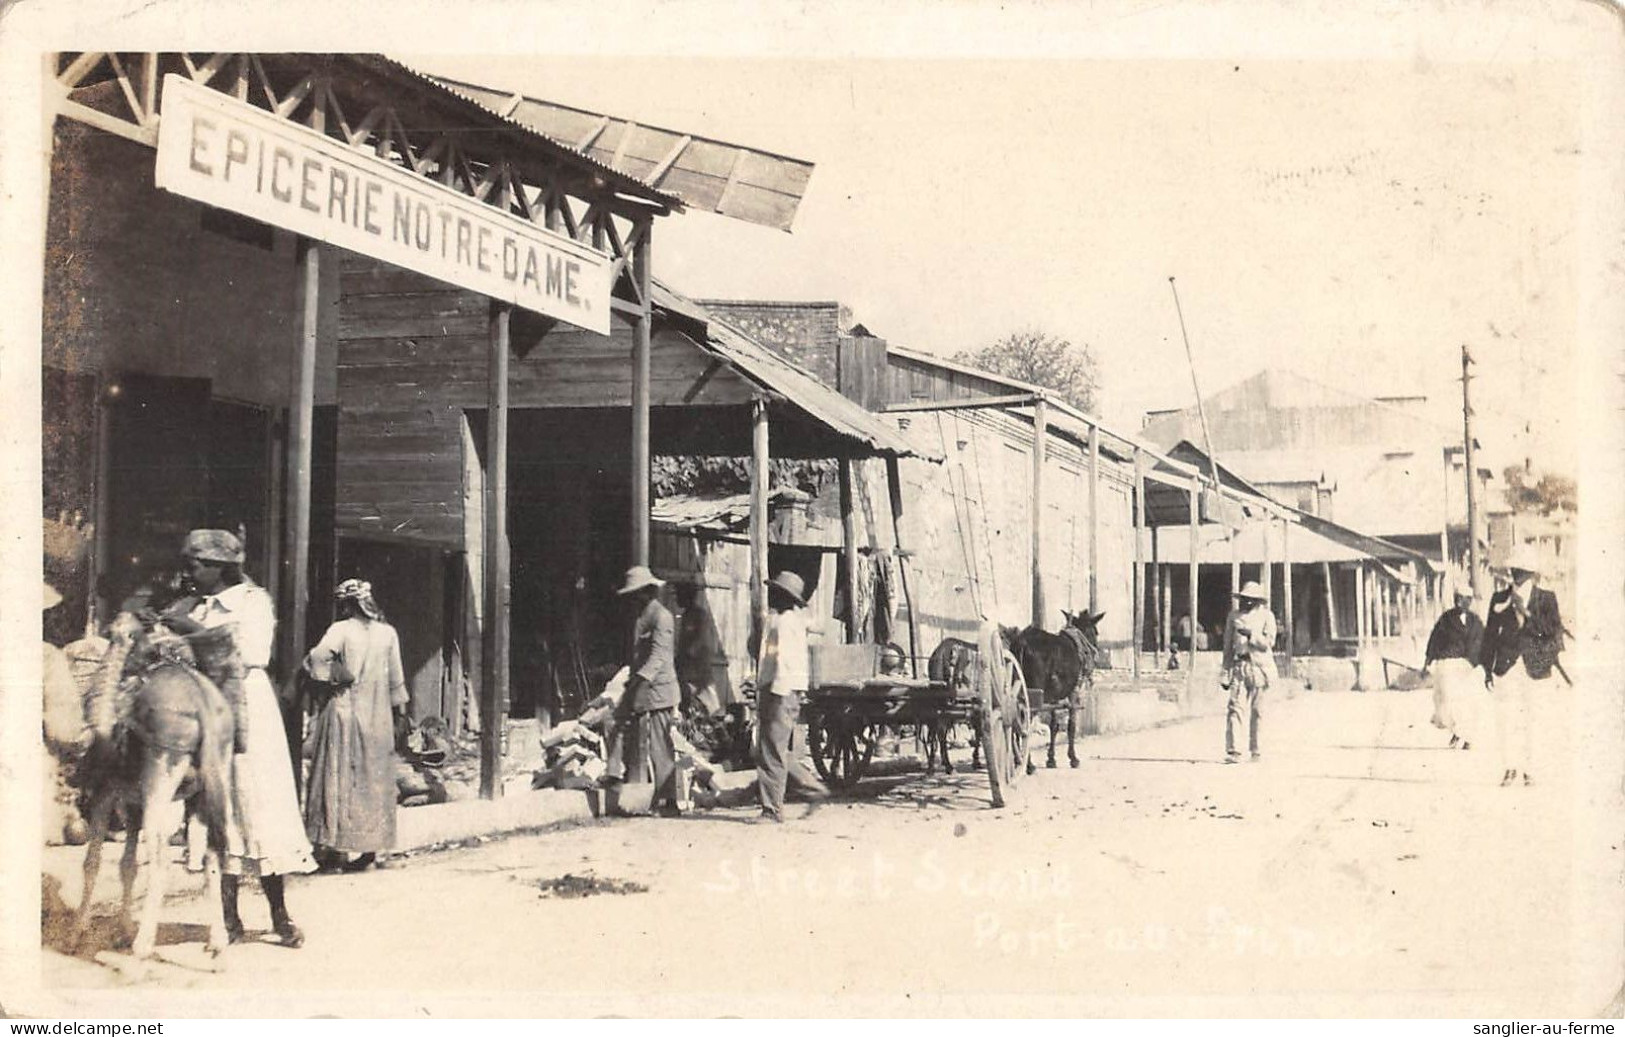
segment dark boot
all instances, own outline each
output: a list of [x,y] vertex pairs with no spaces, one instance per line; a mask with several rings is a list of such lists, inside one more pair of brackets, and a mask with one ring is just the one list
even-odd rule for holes
[[286,907],[283,876],[279,875],[262,876],[261,883],[269,903],[274,931],[284,946],[294,949],[301,947],[304,941],[303,933],[293,922]]
[[238,943],[244,939],[245,931],[239,912],[238,902],[239,876],[230,874],[221,874],[222,908],[229,943]]

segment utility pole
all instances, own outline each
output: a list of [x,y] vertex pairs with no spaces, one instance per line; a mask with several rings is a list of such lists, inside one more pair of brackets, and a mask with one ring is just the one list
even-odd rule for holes
[[1478,539],[1478,513],[1476,483],[1476,459],[1473,420],[1474,413],[1470,401],[1470,367],[1474,362],[1466,345],[1462,344],[1462,374],[1465,466],[1468,536],[1468,561],[1470,582],[1476,600],[1482,600],[1482,593]]

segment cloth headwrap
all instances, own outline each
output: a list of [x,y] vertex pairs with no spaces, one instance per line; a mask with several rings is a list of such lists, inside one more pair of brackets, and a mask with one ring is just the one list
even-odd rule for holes
[[380,618],[381,612],[373,597],[370,583],[359,579],[348,579],[339,584],[335,592],[335,598],[342,600],[346,599],[355,601],[363,614],[372,619]]
[[244,560],[243,544],[236,534],[226,530],[216,529],[194,529],[187,534],[182,554],[200,561],[224,564],[242,564]]

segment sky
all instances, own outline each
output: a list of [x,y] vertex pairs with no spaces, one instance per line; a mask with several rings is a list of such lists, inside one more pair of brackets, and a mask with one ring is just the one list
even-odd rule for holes
[[1137,429],[1144,410],[1191,405],[1195,393],[1168,278],[1176,277],[1204,396],[1275,365],[1366,395],[1427,395],[1440,423],[1460,427],[1462,344],[1475,353],[1475,407],[1488,461],[1572,471],[1579,425],[1570,402],[1576,379],[1584,140],[1579,73],[1572,61],[1436,60],[1419,47],[1404,56],[1300,59],[1289,56],[1022,56],[460,56],[415,52],[396,55],[425,70],[812,160],[817,165],[791,234],[699,212],[662,220],[655,233],[655,272],[685,293],[707,297],[840,300],[873,332],[897,344],[947,356],[1029,326],[1090,346],[1100,362],[1106,420]]

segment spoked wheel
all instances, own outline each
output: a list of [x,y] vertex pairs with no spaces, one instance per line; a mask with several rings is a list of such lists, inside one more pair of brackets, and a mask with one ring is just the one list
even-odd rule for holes
[[818,775],[838,789],[850,789],[867,771],[878,741],[873,727],[858,719],[837,714],[829,714],[808,723],[809,750]]
[[1015,785],[1025,773],[1028,760],[1031,711],[1024,679],[1018,663],[1012,654],[1005,651],[999,665],[990,668],[983,691],[981,726],[993,806],[1004,807],[1013,794]]

